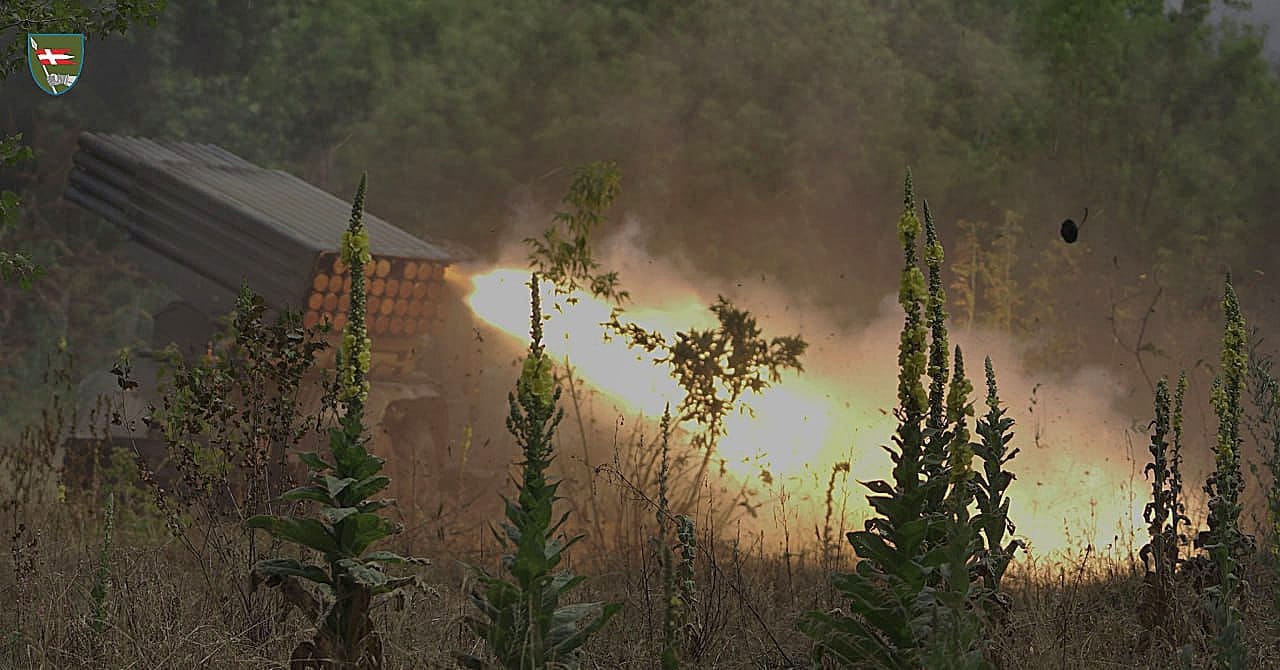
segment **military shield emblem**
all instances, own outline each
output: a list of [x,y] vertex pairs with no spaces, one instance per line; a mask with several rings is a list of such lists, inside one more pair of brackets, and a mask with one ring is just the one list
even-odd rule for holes
[[29,67],[33,80],[42,90],[51,95],[61,95],[69,91],[78,80],[82,69],[84,52],[84,34],[39,34],[27,33],[27,54]]

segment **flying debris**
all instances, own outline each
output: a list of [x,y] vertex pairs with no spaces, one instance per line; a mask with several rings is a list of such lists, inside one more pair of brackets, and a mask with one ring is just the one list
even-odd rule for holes
[[1087,221],[1088,213],[1088,208],[1085,208],[1084,215],[1079,225],[1073,220],[1069,218],[1063,221],[1061,225],[1061,236],[1064,241],[1069,244],[1076,242],[1078,238],[1080,227]]

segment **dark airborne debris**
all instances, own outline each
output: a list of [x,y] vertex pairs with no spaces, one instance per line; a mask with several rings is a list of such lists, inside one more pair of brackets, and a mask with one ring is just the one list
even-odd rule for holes
[[1079,233],[1079,228],[1087,221],[1088,213],[1088,208],[1085,208],[1084,215],[1079,225],[1073,219],[1069,218],[1062,222],[1060,232],[1062,238],[1066,243],[1071,244],[1077,241]]

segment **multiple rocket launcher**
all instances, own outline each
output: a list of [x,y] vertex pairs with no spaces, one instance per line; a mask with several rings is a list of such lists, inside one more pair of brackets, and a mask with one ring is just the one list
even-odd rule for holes
[[[284,171],[263,169],[217,146],[84,132],[80,139],[65,197],[125,229],[135,243],[134,256],[140,267],[174,289],[189,304],[211,321],[231,310],[240,285],[247,284],[275,310],[303,309],[304,326],[326,321],[340,331],[350,299],[351,276],[337,254],[350,214],[350,204]],[[366,266],[368,321],[373,348],[371,379],[400,379],[411,372],[413,355],[425,337],[437,333],[444,317],[446,290],[444,279],[446,266],[472,256],[469,251],[448,242],[422,240],[367,212],[364,218],[374,262]]]

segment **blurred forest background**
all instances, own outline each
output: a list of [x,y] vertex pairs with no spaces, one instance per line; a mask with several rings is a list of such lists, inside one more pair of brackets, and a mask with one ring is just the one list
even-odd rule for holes
[[[688,260],[713,278],[769,277],[852,328],[873,316],[902,264],[894,231],[902,171],[909,165],[934,204],[953,275],[950,290],[955,323],[999,328],[1030,344],[1025,355],[1048,373],[1089,361],[1131,371],[1139,408],[1150,402],[1146,380],[1212,355],[1223,270],[1231,269],[1253,325],[1272,327],[1280,273],[1280,81],[1257,20],[1280,14],[1269,1],[1259,3],[1149,0],[793,0],[603,0],[499,2],[440,0],[337,1],[171,0],[155,28],[138,27],[126,37],[89,41],[82,81],[66,97],[46,97],[21,73],[0,85],[0,135],[21,130],[37,158],[0,173],[0,186],[21,192],[27,205],[17,226],[0,234],[2,248],[28,250],[47,271],[31,290],[0,286],[0,415],[11,419],[42,406],[43,398],[29,392],[59,341],[70,342],[86,369],[147,338],[150,311],[163,303],[164,291],[118,259],[119,231],[59,199],[79,131],[89,130],[212,142],[257,163],[289,170],[346,199],[364,169],[370,171],[370,210],[414,232],[457,240],[493,256],[518,222],[551,211],[567,179],[563,169],[594,160],[617,160],[625,179],[619,214],[640,224],[649,253]],[[1078,244],[1067,247],[1058,236],[1059,222],[1091,212]]]

